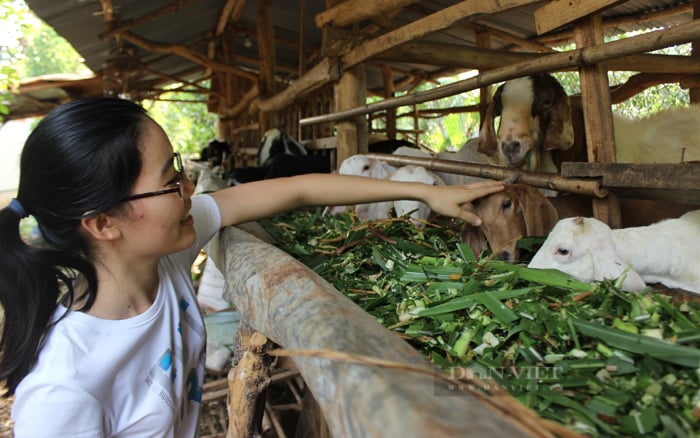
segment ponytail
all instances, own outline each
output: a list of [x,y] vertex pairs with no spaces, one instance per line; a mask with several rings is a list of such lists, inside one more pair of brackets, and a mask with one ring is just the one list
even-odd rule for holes
[[66,305],[70,307],[75,299],[73,281],[79,272],[87,279],[90,301],[86,306],[93,304],[96,287],[96,274],[93,266],[81,256],[51,249],[38,248],[29,245],[21,239],[19,229],[21,215],[9,205],[0,211],[0,283],[0,303],[4,311],[2,334],[0,341],[0,379],[4,380],[8,391],[5,396],[13,394],[20,381],[28,373],[35,362],[37,354],[63,291]]
[[[4,381],[8,390],[6,396],[13,394],[19,383],[30,371],[36,360],[44,338],[51,327],[59,302],[69,309],[78,301],[81,306],[75,310],[88,311],[94,304],[97,292],[96,260],[91,240],[81,230],[81,221],[87,213],[117,212],[123,207],[121,200],[128,195],[141,170],[140,139],[143,124],[149,119],[144,109],[134,102],[112,97],[95,97],[72,101],[50,111],[30,134],[22,151],[17,199],[7,207],[0,209],[0,303],[5,311],[0,342],[0,381]],[[23,242],[19,232],[20,220],[29,213],[35,218],[46,246],[39,247]],[[79,276],[84,287],[77,296],[73,285]]]

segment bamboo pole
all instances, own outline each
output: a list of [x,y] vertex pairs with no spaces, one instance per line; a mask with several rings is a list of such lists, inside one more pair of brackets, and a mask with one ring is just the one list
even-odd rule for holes
[[305,118],[299,121],[301,126],[350,118],[390,108],[425,102],[451,96],[503,81],[532,74],[545,72],[570,67],[594,64],[612,59],[683,43],[700,38],[700,21],[694,21],[673,27],[599,45],[545,55],[538,59],[519,62],[508,66],[484,72],[478,76],[453,83],[434,89],[385,100],[349,110],[324,115]]
[[412,165],[419,166],[432,170],[497,180],[503,180],[517,178],[518,182],[524,183],[535,187],[592,196],[598,198],[604,198],[608,195],[608,191],[602,187],[599,179],[566,178],[553,173],[535,173],[509,168],[496,166],[430,158],[405,156],[389,154],[372,153],[363,155],[369,158],[380,160],[395,166],[401,166]]

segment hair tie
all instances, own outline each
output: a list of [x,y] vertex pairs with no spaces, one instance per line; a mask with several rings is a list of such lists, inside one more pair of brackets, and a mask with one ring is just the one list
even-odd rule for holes
[[11,209],[22,218],[26,218],[28,215],[26,211],[20,202],[20,201],[15,198],[13,198],[9,204],[9,208]]

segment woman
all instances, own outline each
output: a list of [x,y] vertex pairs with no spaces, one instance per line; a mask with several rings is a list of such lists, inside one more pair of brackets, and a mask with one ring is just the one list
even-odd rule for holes
[[[220,227],[252,221],[300,207],[363,203],[404,198],[423,200],[439,213],[478,224],[479,219],[459,206],[503,188],[497,182],[461,187],[438,187],[415,183],[401,183],[338,175],[308,175],[244,184],[207,195],[192,196],[193,184],[183,176],[182,164],[163,130],[136,103],[108,97],[80,100],[59,107],[47,115],[29,137],[22,153],[18,197],[0,212],[0,298],[5,315],[0,351],[0,375],[15,398],[12,414],[16,437],[59,436],[81,437],[108,436],[149,436],[188,437],[196,435],[204,367],[206,333],[190,279],[190,267],[198,252]],[[26,245],[19,237],[19,220],[33,214],[48,247],[38,248]]]

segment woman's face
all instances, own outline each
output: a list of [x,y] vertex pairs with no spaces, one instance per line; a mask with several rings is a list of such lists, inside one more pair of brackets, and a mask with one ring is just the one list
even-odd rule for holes
[[[127,225],[123,230],[133,256],[158,257],[176,252],[188,247],[194,242],[195,236],[192,217],[189,213],[191,206],[191,198],[194,188],[192,182],[183,175],[181,185],[182,199],[176,191],[129,201],[128,213],[124,219]],[[144,125],[141,140],[142,169],[131,191],[132,194],[150,193],[175,187],[180,177],[173,164],[173,151],[169,140],[159,125],[149,119]]]

